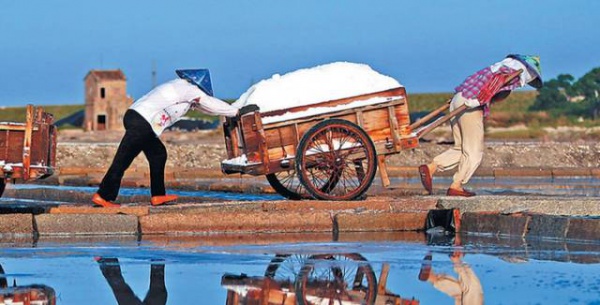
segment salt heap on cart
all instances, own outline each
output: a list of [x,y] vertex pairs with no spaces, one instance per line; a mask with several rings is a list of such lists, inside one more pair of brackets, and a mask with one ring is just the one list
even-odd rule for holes
[[[397,80],[379,73],[366,64],[361,64],[345,62],[336,62],[309,68],[297,70],[283,75],[275,74],[271,78],[263,80],[249,88],[233,105],[238,108],[252,104],[258,105],[262,113],[289,108],[314,104],[326,101],[333,100],[396,88],[402,86]],[[359,104],[348,104],[338,107],[315,107],[302,112],[288,113],[277,116],[271,116],[262,121],[266,124],[318,114],[383,102],[379,99],[372,99]]]

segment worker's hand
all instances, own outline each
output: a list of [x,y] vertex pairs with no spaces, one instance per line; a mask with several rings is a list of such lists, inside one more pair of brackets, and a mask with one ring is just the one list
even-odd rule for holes
[[258,106],[254,104],[249,104],[251,105],[242,106],[244,107],[240,108],[238,114],[241,116],[248,113],[255,112],[259,110],[259,108]]
[[200,109],[200,98],[197,98],[190,101],[190,106],[189,110],[199,111]]

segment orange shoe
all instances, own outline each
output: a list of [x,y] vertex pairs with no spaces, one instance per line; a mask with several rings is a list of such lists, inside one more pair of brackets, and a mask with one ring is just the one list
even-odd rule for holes
[[449,188],[446,195],[449,196],[453,196],[472,197],[476,195],[476,194],[465,189],[459,190],[460,189]]
[[178,196],[176,195],[164,195],[160,196],[153,196],[151,199],[151,203],[154,207],[155,206],[161,205],[168,202],[174,201],[178,199]]
[[93,203],[98,206],[109,208],[116,208],[120,207],[120,204],[116,204],[111,202],[104,199],[97,193],[95,193],[92,198]]

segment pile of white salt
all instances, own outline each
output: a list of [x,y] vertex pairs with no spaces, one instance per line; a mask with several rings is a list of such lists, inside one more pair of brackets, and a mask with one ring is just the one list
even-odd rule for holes
[[258,105],[262,113],[271,111],[306,105],[386,90],[403,86],[399,82],[392,78],[379,73],[367,65],[347,62],[337,62],[309,68],[302,69],[287,73],[283,75],[275,74],[271,78],[260,81],[248,89],[233,105],[238,108],[252,104]]

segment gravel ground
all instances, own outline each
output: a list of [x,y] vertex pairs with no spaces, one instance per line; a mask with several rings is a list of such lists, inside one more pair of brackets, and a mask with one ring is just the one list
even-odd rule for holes
[[[573,167],[600,167],[600,144],[596,142],[588,142],[522,141],[500,142],[487,142],[482,167],[497,168],[514,168],[527,167],[550,168]],[[216,169],[220,168],[220,161],[226,158],[226,153],[222,134],[218,131],[183,132],[169,131],[160,136],[167,148],[169,155],[167,167],[176,168],[209,168]],[[107,167],[113,158],[122,134],[121,132],[100,132],[86,133],[74,130],[60,131],[58,142],[57,162],[59,167]],[[451,144],[437,144],[433,142],[422,142],[418,148],[406,151],[388,158],[388,166],[415,166],[428,162],[436,155],[451,147]],[[140,155],[134,162],[134,166],[148,166],[144,156]],[[437,142],[444,142],[442,138]]]

